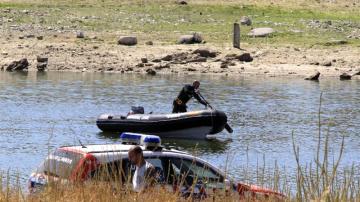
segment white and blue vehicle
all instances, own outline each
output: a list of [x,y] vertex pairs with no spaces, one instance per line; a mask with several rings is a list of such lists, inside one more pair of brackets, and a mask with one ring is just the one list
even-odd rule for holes
[[[209,163],[201,159],[184,152],[172,149],[166,149],[161,146],[161,139],[157,136],[147,135],[132,133],[121,133],[121,139],[122,143],[116,144],[94,145],[67,146],[61,147],[52,152],[30,177],[29,182],[29,186],[30,192],[36,192],[49,183],[49,181],[58,181],[68,183],[83,181],[100,180],[114,182],[118,182],[124,185],[130,182],[134,168],[131,164],[128,158],[128,152],[132,145],[140,145],[143,150],[145,160],[154,165],[157,173],[157,183],[163,187],[166,186],[169,191],[176,191],[180,190],[181,196],[205,197],[209,197],[217,191],[224,190],[239,193],[240,197],[246,196],[257,197],[266,197],[273,196],[279,198],[284,198],[282,194],[271,190],[238,182],[229,177],[228,175]],[[106,171],[106,175],[100,174]]]

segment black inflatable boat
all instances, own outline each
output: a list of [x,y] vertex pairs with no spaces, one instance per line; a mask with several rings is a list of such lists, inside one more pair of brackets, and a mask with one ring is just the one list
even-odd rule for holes
[[183,113],[155,115],[156,114],[135,114],[126,116],[106,114],[101,115],[96,121],[98,128],[105,132],[107,131],[116,132],[132,132],[152,134],[163,137],[182,138],[194,138],[201,139],[206,138],[207,135],[215,134],[221,132],[224,128],[227,121],[227,117],[224,112],[215,110],[204,110],[200,111],[195,111]]

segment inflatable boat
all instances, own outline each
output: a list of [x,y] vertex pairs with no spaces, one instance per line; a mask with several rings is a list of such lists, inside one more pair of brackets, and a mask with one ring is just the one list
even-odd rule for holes
[[221,132],[224,128],[227,122],[227,117],[224,112],[216,110],[204,110],[200,111],[196,111],[172,114],[134,114],[125,116],[108,114],[104,114],[99,117],[96,122],[99,129],[105,132],[131,132],[151,134],[163,137],[176,138],[190,138],[203,139],[207,136]]

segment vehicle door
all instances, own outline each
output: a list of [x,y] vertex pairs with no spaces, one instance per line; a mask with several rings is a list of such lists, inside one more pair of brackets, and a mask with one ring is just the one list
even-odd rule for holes
[[89,174],[88,180],[93,180],[105,182],[110,182],[114,184],[114,185],[117,184],[121,186],[129,182],[128,176],[131,171],[131,167],[128,159],[126,158],[124,159],[118,159],[107,162],[99,163],[96,168],[96,169],[91,171]]
[[169,178],[175,187],[176,186],[185,197],[191,195],[195,197],[203,198],[213,194],[215,191],[218,192],[222,190],[226,191],[229,189],[229,185],[227,185],[227,180],[218,172],[209,165],[208,164],[198,160],[196,158],[184,157],[168,157],[169,172],[172,176]]

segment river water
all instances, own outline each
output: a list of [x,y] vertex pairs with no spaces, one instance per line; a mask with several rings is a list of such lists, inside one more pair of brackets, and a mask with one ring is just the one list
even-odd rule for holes
[[[132,105],[143,105],[146,112],[163,113],[171,113],[172,101],[179,91],[183,84],[199,79],[202,83],[201,88],[202,94],[218,109],[225,111],[234,130],[234,134],[220,133],[215,139],[202,141],[167,139],[162,139],[165,145],[193,153],[222,168],[226,168],[231,175],[240,180],[252,179],[257,174],[257,168],[265,166],[270,173],[276,164],[282,169],[286,170],[290,176],[294,175],[296,164],[293,152],[292,132],[296,143],[300,147],[301,161],[304,165],[313,160],[316,155],[318,127],[318,113],[320,92],[323,92],[321,115],[324,135],[329,130],[331,158],[336,157],[340,147],[342,136],[345,136],[345,150],[341,163],[342,167],[360,163],[360,80],[340,81],[336,78],[325,79],[318,82],[305,81],[301,78],[238,77],[216,76],[165,75],[151,76],[134,74],[68,73],[53,72],[43,73],[12,73],[0,72],[0,170],[19,174],[21,180],[25,182],[29,174],[44,158],[50,151],[59,146],[78,144],[79,139],[85,144],[120,142],[115,135],[102,134],[95,124],[97,116],[103,113],[127,113]],[[191,100],[189,109],[204,109],[201,105]]]

